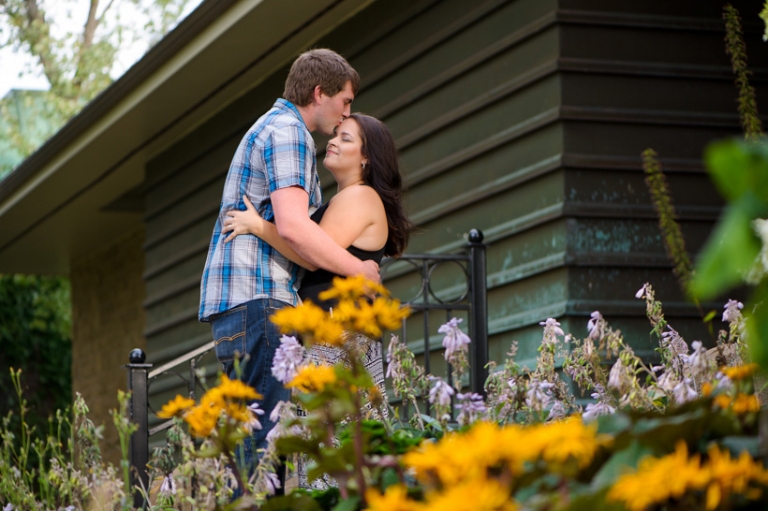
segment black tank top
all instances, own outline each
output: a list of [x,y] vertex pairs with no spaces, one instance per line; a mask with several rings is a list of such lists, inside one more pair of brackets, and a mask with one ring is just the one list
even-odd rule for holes
[[[318,295],[331,287],[333,278],[339,276],[324,269],[319,269],[313,272],[307,271],[302,281],[298,294],[302,300],[310,300],[327,311],[336,304],[332,301],[324,301],[320,300]],[[372,260],[379,264],[383,256],[385,248],[383,247],[377,251],[369,251],[360,249],[354,246],[350,246],[347,250],[353,255],[363,261]],[[326,203],[316,210],[311,217],[314,222],[319,224],[329,204],[330,203]]]

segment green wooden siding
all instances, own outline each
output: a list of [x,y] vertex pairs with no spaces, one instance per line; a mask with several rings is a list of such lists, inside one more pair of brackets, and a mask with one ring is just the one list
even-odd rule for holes
[[[722,204],[703,172],[700,157],[707,142],[739,131],[734,88],[723,46],[718,2],[693,0],[677,2],[556,0],[488,0],[483,2],[383,0],[374,3],[317,42],[343,53],[361,74],[363,85],[352,109],[376,115],[389,125],[398,143],[408,186],[408,211],[419,227],[408,252],[452,252],[461,248],[469,228],[482,228],[488,243],[489,324],[491,357],[501,359],[514,339],[520,340],[519,359],[531,365],[542,333],[537,322],[555,316],[577,335],[585,333],[589,312],[599,309],[629,336],[641,352],[651,354],[642,302],[633,298],[636,290],[648,280],[658,289],[671,323],[685,334],[700,335],[696,310],[683,302],[666,259],[643,180],[639,152],[650,146],[660,151],[690,249],[700,248]],[[211,339],[208,325],[197,323],[200,277],[230,158],[246,128],[280,96],[290,61],[286,65],[154,159],[147,167],[146,230],[147,341],[150,362],[161,363]],[[766,61],[757,25],[748,25],[750,62]],[[753,81],[760,95],[766,94],[766,72],[758,67]],[[333,193],[331,175],[320,170],[327,198]],[[407,275],[391,283],[404,291],[413,286]],[[325,141],[318,138],[320,162]],[[442,285],[456,286],[448,276]]]

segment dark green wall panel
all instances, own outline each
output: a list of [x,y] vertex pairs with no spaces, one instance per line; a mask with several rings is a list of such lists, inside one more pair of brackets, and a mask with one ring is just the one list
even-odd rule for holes
[[[706,178],[701,161],[702,149],[712,140],[739,132],[731,72],[723,48],[719,1],[516,0],[420,0],[378,0],[326,36],[314,46],[328,46],[344,54],[362,75],[362,87],[352,109],[380,116],[396,135],[408,187],[407,210],[419,226],[408,251],[450,253],[461,249],[470,228],[483,229],[488,245],[490,351],[494,360],[502,359],[513,339],[520,340],[518,359],[532,366],[541,337],[540,321],[555,316],[576,335],[584,335],[590,311],[600,309],[643,354],[653,355],[642,303],[633,293],[647,280],[658,288],[672,324],[687,334],[701,336],[696,310],[684,301],[667,262],[643,179],[640,152],[650,146],[660,153],[691,252],[700,249],[723,203]],[[281,94],[289,62],[154,159],[146,168],[146,241],[147,331],[150,361],[160,362],[210,340],[209,327],[195,321],[199,281],[229,159],[245,130]],[[759,25],[747,25],[750,62],[765,63],[768,51],[759,39]],[[418,285],[411,272],[392,278],[392,289],[406,297]],[[753,77],[760,105],[768,93],[768,73],[759,64]],[[436,276],[438,292],[454,292],[462,288],[455,275]],[[408,323],[410,342],[418,352],[424,337],[415,317]],[[432,318],[429,346],[438,347],[437,325],[445,318]],[[321,169],[326,198],[334,192],[329,174]],[[438,369],[441,357],[433,355],[430,360]],[[325,140],[317,136],[320,157]],[[750,3],[735,2],[744,10]]]

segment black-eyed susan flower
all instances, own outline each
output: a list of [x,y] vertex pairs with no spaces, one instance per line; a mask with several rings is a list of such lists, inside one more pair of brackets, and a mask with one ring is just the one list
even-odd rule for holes
[[714,445],[708,449],[708,458],[705,468],[709,477],[706,492],[706,509],[711,510],[715,509],[732,494],[739,494],[750,500],[755,500],[760,498],[762,494],[762,487],[768,486],[768,472],[760,462],[756,462],[747,452],[742,452],[738,459],[732,459],[729,451]]
[[304,393],[315,392],[320,392],[329,384],[335,382],[337,378],[335,370],[332,366],[316,365],[308,365],[301,368],[298,372],[298,374],[285,386],[289,388],[296,388]]
[[221,413],[221,408],[215,405],[217,403],[209,402],[204,400],[201,404],[189,410],[184,419],[190,427],[190,432],[194,437],[202,438],[210,436],[217,424]]
[[243,382],[239,380],[231,380],[223,373],[221,377],[221,382],[219,386],[215,387],[216,391],[222,399],[227,400],[245,401],[249,400],[260,399],[264,397],[254,389]]
[[157,415],[160,418],[166,419],[177,416],[180,417],[196,404],[194,400],[189,398],[186,398],[178,394],[173,400],[165,404]]
[[339,301],[348,300],[355,301],[360,298],[369,295],[378,294],[388,296],[388,291],[383,286],[367,279],[361,275],[345,278],[339,277],[334,277],[331,288],[318,294],[321,300],[335,300]]
[[755,363],[745,364],[745,365],[721,367],[721,372],[732,381],[736,381],[744,379],[753,375],[757,370],[759,366]]
[[427,508],[421,503],[408,499],[406,487],[397,483],[388,487],[382,495],[377,489],[367,489],[365,496],[368,504],[367,511],[419,511]]
[[673,498],[678,499],[688,491],[704,489],[708,481],[708,473],[701,468],[700,457],[696,455],[689,457],[686,442],[680,441],[673,453],[659,458],[647,457],[641,460],[637,472],[621,476],[610,490],[607,496],[609,501],[622,502],[629,511],[642,511],[655,504],[661,504]]
[[739,416],[748,413],[757,413],[760,409],[760,404],[756,395],[752,394],[738,393],[734,397],[724,394],[716,395],[713,401],[714,405],[719,408],[725,410],[729,409]]

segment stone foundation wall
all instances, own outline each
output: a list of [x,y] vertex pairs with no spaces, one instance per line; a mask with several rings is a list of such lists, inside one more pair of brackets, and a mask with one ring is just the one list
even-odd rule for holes
[[117,390],[126,388],[127,374],[121,367],[127,363],[130,350],[134,348],[146,349],[146,341],[143,333],[145,326],[145,316],[142,303],[145,298],[145,289],[143,280],[144,258],[142,247],[145,238],[143,229],[128,234],[112,246],[95,252],[88,257],[73,264],[71,274],[73,323],[72,366],[73,397],[77,391],[83,396],[90,409],[90,417],[96,425],[105,424],[102,452],[106,461],[117,463],[121,455],[118,437],[109,411],[118,407]]

